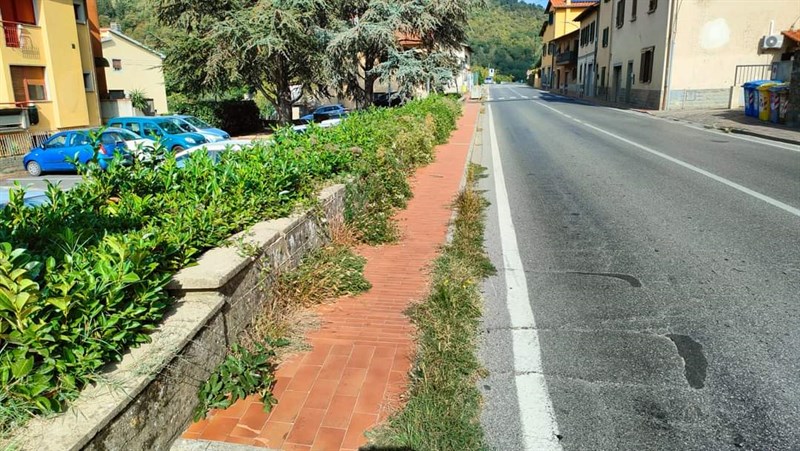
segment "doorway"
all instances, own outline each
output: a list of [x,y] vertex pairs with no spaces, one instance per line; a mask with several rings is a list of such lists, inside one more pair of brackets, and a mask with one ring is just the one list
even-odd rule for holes
[[613,67],[613,90],[612,101],[617,102],[619,101],[619,96],[621,87],[622,79],[622,65],[618,65]]
[[633,72],[634,61],[629,59],[627,67],[626,80],[625,103],[631,103],[632,98],[632,94]]

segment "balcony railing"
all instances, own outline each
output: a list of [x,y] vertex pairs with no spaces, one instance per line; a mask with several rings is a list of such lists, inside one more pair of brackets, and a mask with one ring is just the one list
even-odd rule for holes
[[6,21],[2,21],[3,28],[6,47],[17,48],[21,48],[21,32],[22,24],[15,22]]
[[556,55],[556,64],[561,65],[571,64],[573,65],[577,64],[577,51],[566,51],[560,53]]

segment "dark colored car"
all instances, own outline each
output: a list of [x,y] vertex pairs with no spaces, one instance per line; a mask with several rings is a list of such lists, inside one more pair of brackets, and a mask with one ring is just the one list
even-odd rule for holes
[[340,104],[336,104],[332,105],[326,105],[318,107],[315,111],[310,114],[301,117],[300,120],[306,122],[321,122],[325,120],[337,118],[347,114],[346,108]]
[[396,93],[376,93],[373,98],[373,105],[379,107],[394,107],[402,105],[405,102],[402,96]]

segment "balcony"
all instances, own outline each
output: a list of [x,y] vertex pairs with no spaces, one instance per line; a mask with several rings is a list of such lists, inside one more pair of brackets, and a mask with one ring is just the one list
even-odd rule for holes
[[20,23],[7,21],[2,21],[3,28],[4,34],[4,41],[6,47],[15,48],[20,48],[21,46],[22,24]]
[[567,52],[562,52],[556,55],[556,65],[577,65],[577,55],[578,57],[577,51],[565,51]]

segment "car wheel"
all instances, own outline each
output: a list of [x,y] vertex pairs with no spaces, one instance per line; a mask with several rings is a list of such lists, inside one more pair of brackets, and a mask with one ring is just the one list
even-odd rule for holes
[[40,164],[35,161],[30,161],[26,166],[26,168],[30,175],[37,177],[41,175],[42,174],[42,170]]
[[181,151],[185,148],[179,145],[177,145],[172,148],[173,153],[176,153]]

